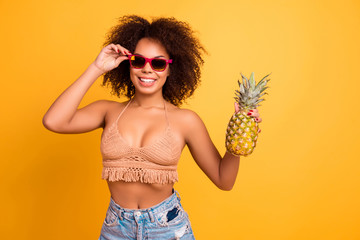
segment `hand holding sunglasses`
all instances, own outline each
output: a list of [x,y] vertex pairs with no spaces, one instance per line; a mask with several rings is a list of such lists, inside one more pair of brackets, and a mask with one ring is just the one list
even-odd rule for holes
[[136,68],[134,69],[139,69],[143,68],[146,64],[148,61],[150,64],[151,68],[155,71],[160,72],[164,71],[169,63],[172,63],[172,59],[166,60],[168,59],[158,58],[147,58],[140,55],[130,55],[128,56],[131,67]]
[[97,57],[94,62],[94,64],[101,72],[105,73],[117,67],[123,61],[128,59],[127,55],[131,55],[130,51],[118,44],[109,44],[103,48]]

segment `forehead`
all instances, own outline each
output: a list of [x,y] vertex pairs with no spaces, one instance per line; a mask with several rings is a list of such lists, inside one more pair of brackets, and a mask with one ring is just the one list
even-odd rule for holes
[[142,38],[137,44],[135,50],[135,54],[140,54],[146,57],[154,57],[163,56],[168,58],[169,56],[165,48],[159,41],[152,39],[146,38]]

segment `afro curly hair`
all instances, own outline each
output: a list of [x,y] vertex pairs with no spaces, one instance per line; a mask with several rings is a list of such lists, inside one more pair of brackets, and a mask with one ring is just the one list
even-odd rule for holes
[[[151,23],[147,20],[139,16],[133,15],[129,15],[119,18],[119,23],[110,30],[105,41],[104,46],[111,44],[119,44],[131,52],[134,52],[138,42],[143,38],[149,38],[160,42],[165,48],[171,59],[173,59],[173,64],[169,65],[171,74],[168,77],[162,89],[164,99],[168,101],[176,106],[180,106],[184,100],[192,95],[200,82],[201,72],[201,67],[204,62],[202,55],[206,51],[195,36],[193,31],[186,22],[179,21],[172,17],[168,18],[155,18]],[[130,79],[130,66],[129,61],[123,61],[118,67],[104,74],[103,86],[110,84],[112,88],[112,94],[117,95],[119,97],[123,94],[131,99],[135,93],[135,89]]]

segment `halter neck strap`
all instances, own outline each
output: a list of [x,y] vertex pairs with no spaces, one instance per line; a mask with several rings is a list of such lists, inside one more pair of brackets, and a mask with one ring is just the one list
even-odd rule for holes
[[128,107],[132,101],[133,99],[134,98],[130,99],[130,100],[121,112],[118,117],[116,121],[117,123],[119,119],[124,112]]
[[169,127],[170,126],[168,118],[167,110],[166,103],[166,102],[164,98],[164,107],[166,120],[167,122],[167,126]]
[[[133,98],[131,99],[130,99],[126,106],[124,108],[120,113],[116,120],[117,123],[118,121],[123,114],[130,104],[132,102]],[[170,125],[168,117],[166,102],[164,99],[163,103],[164,103],[165,116],[168,128]]]

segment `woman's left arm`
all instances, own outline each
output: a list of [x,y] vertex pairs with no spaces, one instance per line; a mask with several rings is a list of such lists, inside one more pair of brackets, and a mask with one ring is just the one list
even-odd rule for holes
[[[197,114],[191,111],[189,111],[186,118],[187,126],[185,136],[186,143],[196,163],[215,185],[222,190],[231,190],[235,182],[239,167],[240,157],[231,154],[226,151],[222,158],[217,149],[214,145],[203,122]],[[255,117],[256,122],[262,122],[258,112],[255,108],[252,113],[252,117]],[[237,112],[238,111],[237,106],[235,106]]]

